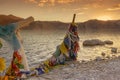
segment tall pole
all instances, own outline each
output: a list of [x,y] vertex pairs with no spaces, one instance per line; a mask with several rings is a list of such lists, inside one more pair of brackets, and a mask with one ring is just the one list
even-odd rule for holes
[[74,14],[73,17],[72,23],[74,23],[75,22],[76,14]]

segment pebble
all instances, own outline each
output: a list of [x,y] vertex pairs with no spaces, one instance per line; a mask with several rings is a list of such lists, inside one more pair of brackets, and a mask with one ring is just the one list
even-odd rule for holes
[[72,68],[76,66],[74,64],[70,64],[70,68],[71,66]]
[[106,56],[107,59],[111,59],[110,58],[109,54],[108,56]]
[[105,57],[106,53],[103,52],[101,53],[102,57]]
[[102,59],[100,56],[96,57],[95,61],[96,60],[97,61],[101,61]]
[[112,49],[111,47],[111,52],[113,53],[117,53],[117,48],[113,47]]
[[63,68],[63,71],[70,71],[70,68]]

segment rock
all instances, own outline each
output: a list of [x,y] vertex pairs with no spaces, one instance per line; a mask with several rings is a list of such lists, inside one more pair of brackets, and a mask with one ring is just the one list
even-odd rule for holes
[[120,60],[120,55],[118,57]]
[[23,79],[27,78],[26,74],[22,74],[21,77]]
[[2,42],[0,40],[0,48],[2,48]]
[[117,48],[113,47],[111,49],[112,54],[113,53],[117,53]]
[[87,64],[88,61],[84,60],[82,60],[81,63],[86,64]]
[[74,68],[76,66],[74,64],[70,64],[70,67]]
[[112,58],[117,58],[117,56],[116,55],[112,55]]
[[83,60],[80,62],[84,63],[87,61]]
[[86,40],[83,42],[83,46],[94,46],[98,45],[102,45],[106,44],[102,41],[98,39],[94,39],[90,40]]
[[63,71],[67,72],[66,71],[68,72],[72,69],[68,68],[63,68]]
[[107,40],[103,42],[106,44],[113,44],[113,41]]
[[106,58],[109,59],[111,58],[110,55],[107,55]]
[[103,59],[99,56],[97,57],[96,57],[95,61],[101,61]]
[[105,57],[106,53],[103,52],[101,53],[102,57]]

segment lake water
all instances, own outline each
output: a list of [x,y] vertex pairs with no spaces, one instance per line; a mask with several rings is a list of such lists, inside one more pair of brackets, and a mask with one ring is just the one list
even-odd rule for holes
[[[25,30],[21,32],[23,39],[23,41],[25,52],[26,53],[29,65],[31,67],[36,65],[42,61],[43,61],[52,56],[52,55],[56,49],[56,46],[62,43],[63,40],[66,33],[66,31],[41,31],[43,32],[39,31]],[[112,34],[98,33],[79,33],[80,41],[79,40],[80,47],[80,51],[78,53],[78,59],[79,61],[84,60],[88,60],[93,59],[98,56],[101,56],[101,53],[104,52],[108,55],[112,56],[111,52],[111,48],[109,47],[116,47],[118,48],[118,52],[119,52],[120,52],[120,34],[116,34],[115,32],[115,34],[111,33]],[[82,44],[84,40],[88,40],[86,39],[99,39],[104,41],[105,40],[111,40],[115,43],[112,45],[99,46],[91,47],[83,47]],[[6,44],[8,43],[4,43],[6,42],[2,40],[2,41],[4,44],[3,43],[3,47],[4,48],[0,49],[0,56],[5,57],[6,61],[7,61],[7,65],[9,65],[12,58],[11,55],[12,57],[12,52],[11,48]],[[120,53],[118,53],[119,55]]]

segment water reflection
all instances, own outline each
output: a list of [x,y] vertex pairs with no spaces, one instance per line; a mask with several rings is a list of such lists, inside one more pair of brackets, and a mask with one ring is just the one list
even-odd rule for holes
[[[48,58],[51,57],[56,48],[57,45],[61,44],[66,33],[66,31],[54,31],[50,32],[46,31],[40,32],[42,31],[29,31],[27,30],[22,32],[24,43],[25,52],[27,56],[28,60],[30,66],[35,65]],[[92,34],[88,33],[81,33],[79,34],[80,38],[80,43],[79,41],[80,47],[80,51],[78,53],[78,60],[88,60],[93,59],[97,56],[101,56],[102,51],[103,52],[107,54],[105,55],[111,55],[112,57],[111,52],[111,48],[109,47],[117,47],[118,49],[118,51],[120,51],[119,48],[120,50],[120,45],[119,41],[120,39],[120,35],[118,34],[112,34],[96,33]],[[82,44],[84,40],[88,40],[86,39],[99,39],[104,41],[105,40],[111,40],[115,43],[112,45],[99,46],[91,47],[83,47]],[[12,59],[11,55],[12,57],[12,52],[11,50],[5,42],[6,41],[3,41],[4,45],[2,49],[0,49],[0,56],[5,57],[7,61],[7,65],[11,64],[10,63],[11,57]]]

